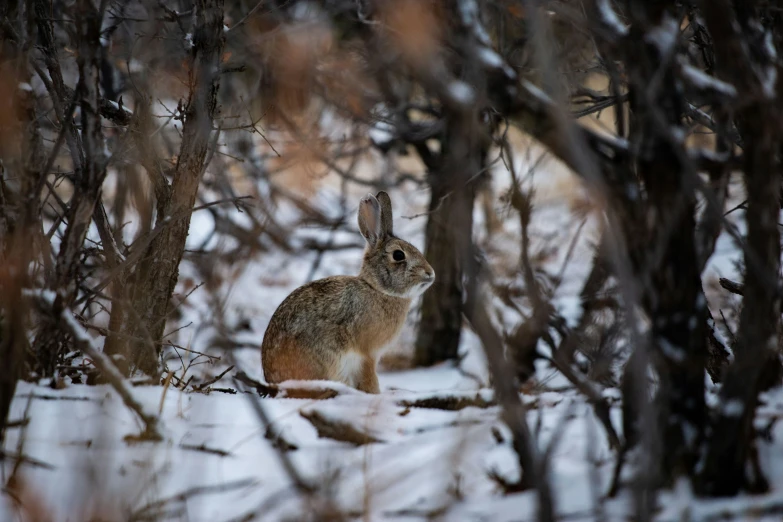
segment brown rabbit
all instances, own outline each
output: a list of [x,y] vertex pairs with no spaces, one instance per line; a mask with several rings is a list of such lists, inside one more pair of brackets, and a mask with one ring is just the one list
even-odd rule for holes
[[368,393],[380,393],[376,365],[381,349],[399,334],[413,298],[421,294],[433,283],[435,275],[432,268],[417,248],[393,235],[392,209],[389,195],[382,191],[375,196],[369,194],[361,200],[358,213],[359,230],[368,242],[359,276],[334,276],[311,282],[293,291],[276,309],[266,330],[262,345],[262,364],[266,380],[271,383],[289,380],[330,380],[339,381]]

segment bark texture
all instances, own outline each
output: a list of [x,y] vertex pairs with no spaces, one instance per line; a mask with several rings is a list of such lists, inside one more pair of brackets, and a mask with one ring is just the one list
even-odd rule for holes
[[435,271],[436,279],[433,285],[423,296],[421,316],[415,348],[415,365],[428,366],[444,361],[457,358],[461,334],[463,307],[463,263],[460,256],[470,251],[473,220],[472,215],[475,192],[473,186],[464,182],[467,176],[445,170],[432,178],[431,189],[430,215],[427,222],[425,256]]

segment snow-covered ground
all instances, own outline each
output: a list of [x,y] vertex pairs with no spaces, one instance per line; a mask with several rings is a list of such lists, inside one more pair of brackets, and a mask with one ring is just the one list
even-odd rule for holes
[[[381,372],[381,395],[373,396],[335,385],[337,396],[327,399],[262,398],[231,378],[240,370],[262,381],[259,346],[271,313],[290,291],[307,281],[315,256],[299,258],[273,250],[233,266],[219,267],[223,282],[217,292],[194,291],[181,306],[181,317],[166,330],[182,327],[171,339],[177,344],[222,357],[212,364],[203,357],[186,351],[168,362],[178,378],[193,374],[204,380],[236,365],[209,393],[184,392],[172,386],[137,386],[132,391],[148,409],[161,413],[163,442],[133,442],[124,438],[140,433],[140,422],[109,387],[64,383],[62,389],[20,382],[9,419],[30,421],[9,431],[4,451],[32,459],[21,464],[18,474],[23,480],[12,493],[47,514],[40,520],[87,521],[92,512],[112,520],[301,520],[330,501],[352,520],[417,520],[536,521],[535,492],[503,494],[493,474],[513,482],[520,473],[508,430],[499,420],[477,338],[466,328],[462,349],[466,355],[459,368],[447,363],[433,368]],[[631,506],[627,492],[604,502],[614,463],[603,432],[587,403],[549,368],[541,367],[537,378],[542,384],[522,396],[529,408],[528,419],[542,453],[553,443],[551,477],[558,514],[565,520],[626,520]],[[553,300],[567,319],[578,317],[577,295],[590,267],[595,220],[573,211],[585,198],[582,188],[555,161],[546,161],[524,182],[537,189],[531,234],[536,260],[551,274],[565,274]],[[687,490],[679,488],[662,495],[660,521],[744,519],[755,509],[754,520],[780,520],[769,507],[783,503],[779,487],[763,497],[725,501],[694,501]],[[425,217],[406,219],[427,209],[427,192],[406,186],[392,194],[397,234],[423,248]],[[503,227],[488,242],[477,236],[496,267],[513,266],[519,255],[519,221],[494,198]],[[322,437],[308,418],[313,416],[347,424],[378,441],[360,446]],[[357,273],[362,251],[351,249],[325,254],[313,277]],[[736,247],[723,235],[704,279],[735,276]],[[447,396],[479,398],[489,403],[453,411],[405,405],[419,399]],[[773,484],[783,485],[783,469],[770,463],[783,461],[777,427],[771,444],[761,444],[762,464]],[[218,319],[234,329],[234,340],[242,344],[230,357],[211,348]],[[200,245],[213,226],[209,213],[196,213],[192,222],[190,246]],[[310,201],[325,208],[338,199],[337,186],[323,182]],[[193,265],[183,262],[178,293],[185,295],[201,278]],[[774,395],[758,415],[761,424],[783,413],[783,399]],[[14,508],[11,495],[0,495],[0,520],[26,520]],[[391,352],[410,353],[416,312]],[[495,193],[500,195],[511,180],[500,166],[494,174]],[[318,488],[311,495],[295,487],[294,475]],[[520,155],[518,169],[521,174],[538,159]],[[513,281],[516,270],[497,270],[499,280]],[[13,460],[2,463],[3,483],[12,474]],[[272,424],[268,433],[255,408],[260,407]],[[486,215],[476,206],[477,231],[482,229]],[[500,326],[520,320],[518,315],[498,318]],[[340,233],[339,240],[359,240],[357,234]],[[363,190],[353,188],[354,210]],[[619,411],[616,404],[611,414],[619,430]],[[606,390],[607,396],[617,397],[617,390]]]
[[[23,453],[53,468],[22,467],[30,493],[56,512],[56,520],[80,520],[86,508],[105,502],[121,516],[148,514],[158,505],[176,520],[236,520],[255,512],[260,520],[298,519],[309,508],[305,499],[298,493],[252,407],[252,400],[262,405],[277,435],[296,448],[284,453],[305,480],[321,486],[345,513],[369,512],[369,519],[407,519],[445,508],[448,519],[515,520],[533,518],[533,493],[514,494],[515,502],[498,502],[497,486],[488,478],[491,469],[512,481],[519,473],[507,431],[499,422],[497,407],[468,407],[456,412],[405,406],[401,403],[444,394],[493,397],[489,390],[477,390],[475,384],[449,367],[381,375],[382,395],[376,396],[345,390],[335,398],[323,400],[287,399],[258,399],[251,394],[185,394],[171,389],[164,395],[160,387],[136,387],[135,392],[151,409],[160,410],[165,429],[165,442],[127,444],[122,437],[138,433],[140,425],[108,387],[72,386],[60,391],[27,384],[20,386],[11,419],[23,418],[26,408],[30,423],[25,429],[12,430],[7,445],[12,450],[23,437]],[[546,393],[525,398],[531,405],[531,424],[541,413],[540,439],[544,444],[552,433],[565,429],[557,450],[554,471],[559,487],[558,506],[563,514],[580,514],[592,508],[586,433],[591,422],[584,401],[570,393]],[[316,430],[301,414],[313,413],[350,422],[382,442],[359,446],[318,437]],[[611,465],[605,446],[597,436],[596,453],[600,468],[608,472]],[[187,491],[197,487],[225,489],[213,492],[207,490],[188,498]]]
[[[98,510],[109,520],[181,520],[204,521],[304,519],[309,510],[328,499],[353,520],[424,520],[439,513],[442,520],[535,521],[535,491],[502,495],[490,472],[514,481],[519,471],[507,429],[498,421],[498,407],[468,407],[455,411],[404,406],[404,402],[445,395],[492,399],[492,392],[477,386],[453,368],[445,367],[381,374],[382,395],[372,396],[335,386],[341,393],[332,399],[259,399],[253,393],[184,393],[155,386],[135,387],[134,392],[148,407],[161,412],[165,442],[127,443],[123,437],[137,435],[141,425],[108,386],[70,386],[60,390],[24,383],[19,388],[10,419],[30,418],[28,427],[10,430],[6,450],[19,451],[36,462],[21,464],[25,498],[53,516],[42,520],[86,520]],[[551,475],[558,513],[566,520],[616,520],[625,520],[631,506],[626,492],[600,505],[597,501],[608,489],[613,463],[602,432],[583,397],[568,391],[524,395],[529,420],[542,451],[555,439]],[[658,521],[747,519],[779,520],[779,514],[764,515],[764,506],[779,506],[783,499],[777,490],[761,497],[695,502],[686,489],[663,494]],[[312,424],[302,416],[316,414],[351,424],[379,442],[359,446],[320,437]],[[260,403],[272,424],[272,431],[288,449],[283,453],[302,480],[321,487],[312,498],[298,491],[252,406]],[[774,443],[761,445],[762,464],[782,461],[781,447]],[[783,413],[780,397],[759,412],[760,422]],[[9,496],[2,496],[0,520],[26,520],[13,514]],[[780,467],[764,468],[774,485],[783,483]],[[778,428],[772,432],[776,439],[783,435]],[[3,466],[7,478],[11,465]]]

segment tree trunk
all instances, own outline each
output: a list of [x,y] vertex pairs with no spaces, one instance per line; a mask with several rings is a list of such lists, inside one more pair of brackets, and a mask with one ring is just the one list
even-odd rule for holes
[[747,471],[756,434],[753,424],[758,394],[779,380],[778,338],[780,307],[776,281],[779,268],[780,250],[777,220],[779,209],[777,194],[779,170],[774,163],[778,122],[768,115],[768,108],[757,107],[759,110],[751,121],[758,128],[745,137],[747,145],[746,185],[748,204],[747,218],[748,234],[746,257],[745,289],[734,362],[729,368],[720,395],[721,403],[713,427],[706,464],[702,474],[705,492],[716,495],[735,495],[742,488],[759,491],[767,490],[765,480],[762,476],[750,477]]
[[[704,376],[707,348],[707,316],[700,275],[701,269],[696,249],[695,194],[691,177],[697,177],[683,144],[677,137],[682,128],[683,98],[678,91],[676,78],[667,55],[668,51],[649,36],[657,31],[671,31],[677,17],[674,2],[651,2],[632,0],[627,3],[631,19],[628,54],[629,99],[631,111],[631,146],[639,149],[638,172],[648,196],[644,255],[636,257],[636,276],[642,285],[642,303],[651,321],[652,358],[660,383],[657,387],[654,422],[647,418],[642,440],[649,467],[640,477],[648,493],[680,476],[691,476],[699,455],[707,413],[704,395]],[[636,506],[644,512],[646,506]]]
[[737,112],[737,126],[744,144],[744,167],[747,201],[744,294],[733,363],[728,368],[720,394],[720,403],[710,431],[711,435],[698,485],[702,492],[714,495],[735,495],[742,488],[761,492],[767,489],[767,483],[756,462],[754,421],[759,393],[779,382],[781,365],[778,344],[780,325],[779,271],[780,265],[780,234],[778,230],[780,162],[777,154],[781,146],[780,68],[775,64],[774,48],[770,54],[768,41],[772,41],[759,21],[756,2],[748,1],[734,12],[726,0],[703,3],[705,20],[714,42],[718,76],[735,84],[741,97],[752,102]]
[[[419,366],[427,366],[457,357],[461,334],[463,295],[462,272],[459,261],[457,243],[465,240],[455,236],[468,234],[472,227],[472,209],[473,197],[467,186],[453,193],[451,184],[436,181],[431,186],[430,214],[426,228],[426,242],[425,255],[435,272],[436,279],[433,285],[423,296],[419,328],[415,348],[415,364]],[[461,227],[454,226],[453,219],[457,216],[466,222]]]
[[420,366],[429,366],[440,362],[457,358],[461,335],[464,290],[463,277],[467,263],[465,256],[473,255],[472,231],[473,227],[473,210],[476,193],[476,181],[485,161],[486,151],[477,141],[478,123],[469,116],[462,114],[447,119],[448,133],[443,143],[443,159],[440,170],[430,175],[431,198],[426,233],[425,256],[435,271],[436,277],[434,284],[423,296],[420,321],[415,347],[415,365]]
[[216,112],[221,57],[224,43],[223,20],[223,0],[198,0],[195,4],[195,23],[189,80],[190,94],[185,109],[182,143],[172,184],[166,202],[158,201],[158,208],[164,212],[158,215],[156,224],[162,231],[151,241],[131,281],[127,311],[118,309],[124,326],[125,338],[131,340],[116,348],[131,366],[126,371],[135,367],[152,377],[159,374],[159,358],[169,305],[178,277],[178,267],[184,252],[192,211],[202,175],[206,167],[205,162],[210,144],[213,120]]

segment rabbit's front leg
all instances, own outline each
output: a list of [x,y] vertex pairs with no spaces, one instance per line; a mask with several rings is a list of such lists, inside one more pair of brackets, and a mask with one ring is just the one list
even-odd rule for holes
[[371,357],[367,356],[363,359],[357,386],[358,389],[367,393],[376,394],[380,393],[379,383],[376,371],[376,361]]

